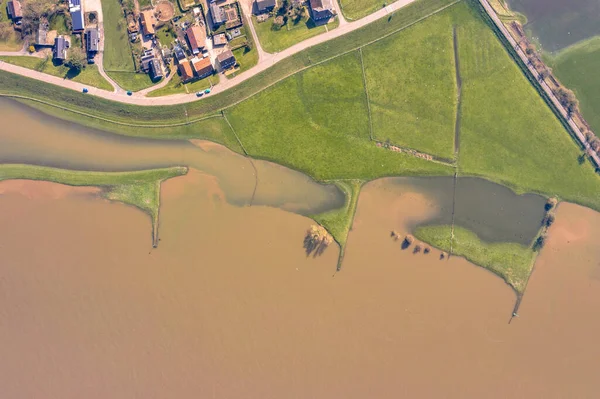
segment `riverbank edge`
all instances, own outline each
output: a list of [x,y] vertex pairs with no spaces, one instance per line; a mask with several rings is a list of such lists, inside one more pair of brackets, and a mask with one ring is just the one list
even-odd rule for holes
[[101,189],[101,197],[111,201],[117,201],[137,208],[150,216],[152,225],[152,244],[154,248],[158,245],[158,234],[160,203],[160,191],[162,182],[171,178],[187,174],[188,167],[174,167],[125,172],[105,172],[79,171],[24,164],[0,164],[0,181],[9,180],[21,180],[44,181],[76,187],[97,187]]

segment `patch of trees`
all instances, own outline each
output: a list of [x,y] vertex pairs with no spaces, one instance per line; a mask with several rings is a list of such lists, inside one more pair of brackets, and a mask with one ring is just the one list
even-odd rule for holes
[[290,21],[295,25],[299,23],[305,16],[307,11],[305,7],[302,2],[286,0],[283,0],[278,8],[274,9],[273,13],[275,17],[273,23],[272,30],[280,30],[284,26]]
[[577,111],[578,107],[578,101],[575,95],[572,91],[567,89],[563,87],[561,87],[554,93],[559,101],[565,108],[569,114],[571,114],[576,111]]
[[57,2],[53,0],[24,0],[22,3],[23,16],[21,28],[22,28],[23,35],[29,35],[34,34],[38,27],[40,19],[44,18],[48,19],[58,11],[61,7],[57,5]]
[[86,67],[87,58],[86,54],[82,48],[75,46],[71,46],[68,51],[67,55],[67,59],[65,61],[65,65],[69,67],[72,71],[80,71]]

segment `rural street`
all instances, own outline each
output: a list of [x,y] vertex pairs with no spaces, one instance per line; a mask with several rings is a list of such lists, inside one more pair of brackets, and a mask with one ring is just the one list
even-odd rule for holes
[[[561,114],[586,150],[590,148],[590,146],[581,130],[569,116],[567,111],[562,105],[554,93],[547,84],[541,77],[537,70],[530,64],[527,56],[503,24],[493,8],[489,3],[488,0],[478,0],[506,39],[515,50],[532,75],[540,84],[543,90]],[[592,157],[597,167],[600,167],[600,157],[594,152],[592,152]]]
[[[340,23],[339,27],[325,33],[310,38],[287,49],[275,54],[264,53],[256,66],[230,79],[222,79],[220,83],[212,89],[212,93],[216,94],[233,88],[237,85],[266,70],[278,62],[311,47],[336,38],[365,26],[372,22],[385,17],[390,14],[416,0],[399,0],[357,21]],[[92,95],[114,101],[144,106],[181,104],[200,100],[193,94],[179,94],[168,96],[149,98],[138,92],[129,97],[123,90],[115,92],[103,90],[39,72],[0,61],[0,70],[6,71],[80,92],[86,87],[89,91],[88,95]],[[99,3],[101,0],[91,0]],[[254,37],[255,32],[251,29]]]

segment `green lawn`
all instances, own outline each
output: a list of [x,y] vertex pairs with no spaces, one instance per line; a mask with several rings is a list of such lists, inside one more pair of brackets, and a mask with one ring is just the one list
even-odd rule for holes
[[76,75],[70,72],[69,68],[63,65],[55,66],[51,59],[26,56],[0,56],[0,60],[12,64],[35,70],[41,72],[60,77],[77,82],[106,90],[113,90],[112,86],[101,76],[96,65],[88,65]]
[[520,192],[536,192],[600,209],[600,178],[588,162],[580,165],[577,159],[581,151],[557,118],[509,55],[492,31],[477,15],[475,10],[462,3],[454,8],[455,20],[458,25],[459,48],[463,90],[462,119],[459,170],[462,175],[477,175],[502,183]]
[[356,20],[362,18],[379,10],[383,8],[384,5],[393,3],[397,0],[390,0],[386,1],[382,0],[337,0],[341,6],[344,17],[349,20]]
[[121,88],[135,92],[152,86],[156,84],[156,83],[152,81],[148,74],[142,73],[132,72],[110,71],[106,71],[107,75],[117,83]]
[[173,44],[176,38],[176,35],[172,33],[167,29],[169,25],[163,25],[161,28],[156,31],[156,36],[159,41],[161,45],[169,47]]
[[235,47],[239,44],[247,41],[250,46],[250,51],[245,46],[232,51],[239,66],[238,70],[234,74],[228,75],[229,78],[235,76],[240,73],[253,67],[258,63],[258,52],[256,49],[256,45],[247,26],[248,21],[244,15],[242,15],[244,26],[241,28],[242,32],[242,36],[235,39],[230,42],[231,48]]
[[19,34],[12,29],[11,23],[8,18],[6,6],[8,0],[0,0],[0,29],[4,29],[8,32],[5,38],[0,40],[0,51],[18,51],[23,47],[23,43],[21,39]]
[[102,7],[105,26],[111,26],[111,29],[105,29],[104,69],[108,71],[135,72],[135,66],[129,41],[127,29],[127,24],[121,8],[119,0],[102,0]]
[[302,171],[319,180],[336,179],[367,179],[396,174],[408,175],[423,174],[443,175],[453,173],[451,168],[376,147],[369,139],[366,99],[362,79],[359,52],[354,52],[291,77],[234,107],[226,112],[230,121],[250,155],[275,161]]
[[189,83],[182,83],[180,77],[176,72],[172,72],[176,74],[165,87],[148,93],[147,97],[155,97],[166,96],[174,94],[189,93],[193,93],[204,90],[218,83],[219,79],[218,75],[209,76],[209,77]]
[[419,24],[405,31],[363,48],[363,56],[371,109],[374,138],[383,141],[389,140],[394,144],[415,149],[441,157],[454,158],[454,129],[457,101],[457,95],[452,37],[453,13],[449,11],[434,16]]
[[70,34],[70,31],[67,24],[67,16],[63,13],[55,13],[50,17],[49,22],[49,26],[50,30],[56,30],[59,35],[63,35]]
[[295,24],[290,18],[286,25],[277,31],[272,29],[273,21],[272,17],[266,21],[261,23],[257,22],[256,17],[251,18],[263,50],[270,53],[278,52],[290,47],[295,44],[307,39],[325,32],[329,29],[334,29],[339,24],[336,18],[336,23],[329,24],[327,27],[324,25],[315,26],[309,17],[304,18]]
[[108,199],[125,203],[137,207],[151,216],[155,237],[158,226],[158,220],[160,204],[160,188],[161,182],[173,177],[187,174],[187,167],[176,167],[130,172],[98,172],[78,171],[59,169],[39,166],[16,164],[0,164],[0,181],[11,179],[44,180],[74,186],[95,186],[103,188],[103,196]]
[[[523,293],[533,265],[535,254],[532,249],[516,243],[487,243],[480,240],[477,235],[466,229],[455,226],[452,245],[453,255],[463,256],[468,260],[489,270],[501,277],[519,293]],[[451,245],[451,226],[423,226],[417,228],[415,232],[417,238],[449,253]]]
[[589,123],[593,131],[600,133],[600,79],[598,79],[598,72],[600,69],[600,36],[598,36],[574,45],[558,53],[555,57],[551,57],[550,64],[556,77],[566,86],[575,91],[577,97],[580,103],[580,108],[586,121]]

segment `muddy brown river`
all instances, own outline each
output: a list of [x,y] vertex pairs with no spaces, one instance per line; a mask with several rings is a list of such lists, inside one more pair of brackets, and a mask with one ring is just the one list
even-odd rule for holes
[[[339,248],[331,245],[320,258],[306,257],[302,244],[305,230],[312,224],[309,218],[273,207],[232,204],[233,186],[222,183],[226,178],[194,169],[187,175],[163,183],[159,247],[153,250],[148,239],[150,219],[138,209],[100,199],[95,189],[71,188],[46,182],[0,181],[0,398],[306,398],[493,397],[596,398],[600,389],[598,377],[600,322],[600,214],[573,204],[560,204],[548,243],[538,259],[517,319],[508,324],[516,295],[500,278],[458,257],[440,261],[438,252],[414,255],[388,236],[393,229],[404,235],[414,224],[439,215],[443,202],[429,191],[385,179],[368,184],[362,192],[341,273],[335,273]],[[269,193],[281,202],[281,186],[275,180]],[[311,201],[287,197],[283,200],[311,205]],[[280,183],[285,187],[288,170],[283,170]]]

